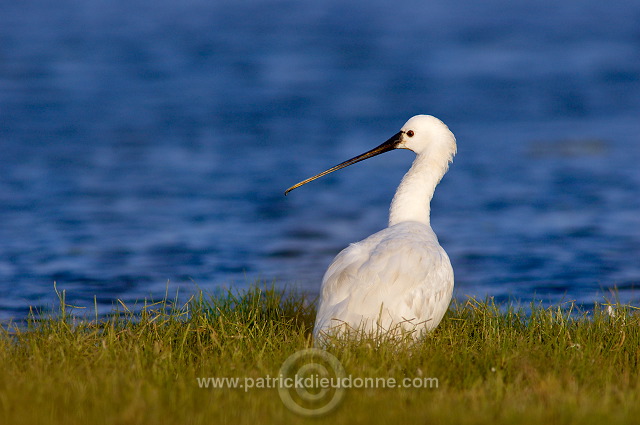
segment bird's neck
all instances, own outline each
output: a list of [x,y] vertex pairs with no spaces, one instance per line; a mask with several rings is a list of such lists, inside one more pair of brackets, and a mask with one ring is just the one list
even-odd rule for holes
[[390,207],[389,226],[408,221],[415,221],[430,225],[430,204],[436,187],[446,171],[448,167],[448,161],[444,160],[444,166],[442,159],[431,156],[426,152],[417,156],[410,169],[403,178],[396,192]]

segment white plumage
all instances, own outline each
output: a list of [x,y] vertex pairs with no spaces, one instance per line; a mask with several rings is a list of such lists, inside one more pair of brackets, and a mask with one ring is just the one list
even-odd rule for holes
[[325,274],[322,283],[319,307],[314,329],[314,338],[321,343],[326,336],[348,332],[364,333],[376,335],[408,331],[415,339],[439,324],[450,303],[454,282],[453,270],[448,257],[430,226],[430,203],[436,186],[445,173],[456,151],[455,137],[444,123],[432,116],[418,115],[409,119],[400,132],[376,148],[295,185],[285,193],[328,173],[387,151],[398,148],[412,150],[417,156],[398,188],[392,202],[388,227],[357,243],[352,244],[337,255]]

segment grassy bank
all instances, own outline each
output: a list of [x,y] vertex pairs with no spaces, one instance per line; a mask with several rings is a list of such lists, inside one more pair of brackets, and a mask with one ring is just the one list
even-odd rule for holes
[[617,306],[613,317],[598,305],[587,314],[565,308],[534,308],[530,313],[498,308],[489,302],[470,301],[452,306],[439,328],[414,347],[395,343],[342,342],[329,349],[350,377],[395,379],[398,383],[409,377],[411,383],[429,383],[421,388],[350,388],[339,406],[325,416],[309,419],[294,413],[282,402],[277,388],[213,388],[200,378],[215,377],[239,378],[241,383],[257,387],[264,377],[277,377],[283,363],[291,354],[311,346],[310,334],[314,317],[313,303],[301,296],[269,289],[254,288],[244,293],[209,297],[202,294],[184,305],[174,305],[166,300],[131,314],[124,306],[109,318],[80,320],[61,311],[53,318],[35,317],[20,327],[6,326],[0,329],[0,424],[104,424],[331,423],[427,423],[448,424],[501,423],[535,424],[550,423],[634,423],[640,415],[640,315],[630,307]]

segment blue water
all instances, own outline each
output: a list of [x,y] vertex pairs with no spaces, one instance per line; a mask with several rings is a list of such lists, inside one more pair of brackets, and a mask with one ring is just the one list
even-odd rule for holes
[[393,191],[413,158],[410,152],[394,151],[317,181],[284,197],[282,192],[292,184],[383,142],[412,115],[429,112],[446,122],[458,138],[458,156],[436,192],[432,207],[432,223],[456,270],[456,296],[591,303],[609,297],[615,288],[621,301],[640,304],[640,3],[635,0],[540,2],[449,0],[400,2],[323,0],[303,1],[33,0],[0,3],[0,318],[25,318],[29,307],[50,307],[55,301],[54,281],[70,303],[92,308],[94,294],[103,312],[119,299],[126,302],[163,296],[168,283],[170,293],[247,286],[258,278],[316,294],[326,266],[340,249],[384,227]]

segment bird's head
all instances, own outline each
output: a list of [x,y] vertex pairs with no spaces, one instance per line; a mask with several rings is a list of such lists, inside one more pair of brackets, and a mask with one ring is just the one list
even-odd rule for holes
[[408,120],[403,126],[399,133],[399,141],[394,148],[409,149],[417,154],[430,153],[436,154],[437,153],[451,157],[456,153],[456,141],[454,135],[444,123],[439,119],[429,115],[416,115]]
[[456,141],[454,135],[442,121],[430,115],[416,115],[406,122],[399,132],[377,147],[371,150],[337,165],[323,172],[298,183],[285,191],[285,195],[294,189],[332,172],[388,151],[395,149],[408,149],[419,155],[425,154],[441,163],[444,171],[456,152]]

